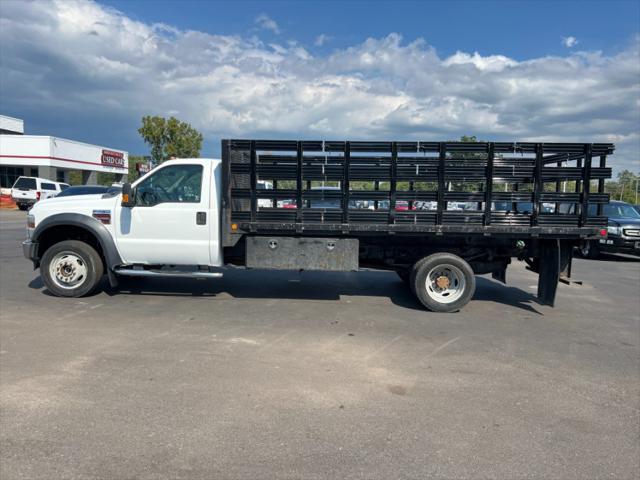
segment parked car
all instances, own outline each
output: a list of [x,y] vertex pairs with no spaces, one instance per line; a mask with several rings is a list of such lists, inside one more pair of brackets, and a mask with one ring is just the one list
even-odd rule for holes
[[400,200],[396,201],[395,211],[402,211],[417,210],[416,206],[414,205],[409,206],[409,202],[403,200]]
[[11,191],[11,196],[20,210],[27,210],[37,202],[43,199],[54,197],[70,186],[66,183],[56,182],[50,180],[37,177],[32,177],[20,176],[13,185]]
[[81,185],[79,186],[72,186],[64,190],[56,196],[56,198],[72,196],[83,195],[93,195],[98,194],[113,193],[115,194],[121,192],[121,187],[113,187],[94,185]]
[[[601,252],[618,253],[623,253],[635,255],[640,255],[640,213],[631,205],[627,203],[619,201],[612,201],[608,204],[603,205],[602,214],[608,217],[607,237],[599,240],[590,240],[581,242],[579,249],[580,255],[586,258],[596,259]],[[597,205],[590,203],[588,212],[589,216],[595,216],[597,213]],[[572,203],[568,213],[572,213],[575,207]]]
[[[273,190],[273,183],[268,181],[261,180],[257,180],[256,186],[258,190]],[[259,208],[272,208],[273,204],[272,200],[268,199],[260,198],[256,201]]]
[[[493,202],[493,211],[502,211],[514,213],[518,213],[531,214],[533,211],[533,202],[518,202],[515,204],[516,210],[513,209],[513,204],[509,202]],[[540,207],[540,213],[555,213],[555,205],[548,203],[542,203]]]

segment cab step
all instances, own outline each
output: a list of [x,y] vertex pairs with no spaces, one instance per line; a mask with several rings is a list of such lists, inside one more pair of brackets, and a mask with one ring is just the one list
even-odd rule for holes
[[224,274],[221,272],[215,272],[199,270],[197,271],[163,270],[141,269],[131,268],[122,268],[114,270],[117,275],[139,277],[156,277],[201,278],[221,278]]

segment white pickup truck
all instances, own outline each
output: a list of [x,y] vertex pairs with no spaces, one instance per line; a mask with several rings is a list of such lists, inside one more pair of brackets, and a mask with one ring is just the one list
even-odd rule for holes
[[65,183],[52,181],[47,179],[35,177],[29,177],[21,176],[16,181],[12,187],[11,192],[11,196],[20,210],[26,210],[38,201],[54,197],[70,186]]
[[[28,214],[28,238],[23,244],[24,253],[40,271],[47,289],[57,296],[78,297],[92,292],[106,273],[113,288],[118,285],[118,276],[221,277],[225,265],[275,269],[347,271],[369,268],[394,270],[428,310],[454,312],[466,304],[475,292],[475,275],[490,273],[499,281],[506,281],[506,270],[513,257],[526,261],[532,271],[539,273],[538,296],[542,303],[553,305],[558,281],[570,275],[572,248],[581,241],[606,237],[606,218],[581,208],[573,214],[549,213],[542,208],[543,202],[564,202],[581,205],[588,201],[606,205],[609,196],[603,192],[604,180],[612,173],[602,158],[614,152],[611,144],[542,144],[427,142],[341,142],[254,140],[222,140],[222,159],[184,159],[167,161],[118,193],[64,197],[38,202]],[[534,183],[534,190],[451,191],[447,183],[470,177],[492,183]],[[556,183],[581,177],[584,193],[546,192],[544,182]],[[494,210],[497,200],[510,203],[531,202],[531,212]],[[464,201],[478,207],[474,210],[454,210],[447,204]],[[569,159],[587,162],[584,168],[564,168]],[[416,202],[431,202],[437,207],[430,210],[415,209]],[[495,151],[506,155],[513,150],[524,156],[494,158]],[[587,190],[592,178],[599,181],[598,193]],[[600,167],[590,167],[593,155],[601,157]],[[472,161],[459,155],[477,152]],[[549,169],[543,165],[551,162],[563,164]]]

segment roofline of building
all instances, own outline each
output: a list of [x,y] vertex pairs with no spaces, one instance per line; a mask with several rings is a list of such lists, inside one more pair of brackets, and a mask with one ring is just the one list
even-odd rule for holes
[[4,118],[16,121],[23,123],[24,123],[24,120],[20,118],[0,114],[0,118]]

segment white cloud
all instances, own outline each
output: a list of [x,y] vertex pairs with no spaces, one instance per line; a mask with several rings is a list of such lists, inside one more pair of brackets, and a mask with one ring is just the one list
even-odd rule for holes
[[260,28],[265,30],[269,30],[276,34],[280,34],[280,29],[276,21],[271,18],[267,15],[263,13],[256,17],[255,22]]
[[576,38],[572,36],[567,36],[569,37],[562,37],[562,42],[565,47],[570,48],[571,48],[575,46],[580,42]]
[[614,167],[638,169],[640,154],[640,64],[640,37],[635,37],[620,53],[578,52],[562,56],[516,60],[502,55],[458,52],[444,59],[422,39],[406,43],[398,33],[371,39],[324,55],[312,55],[295,41],[267,44],[257,37],[217,35],[140,22],[90,1],[57,0],[52,3],[32,2],[8,2],[0,12],[0,84],[0,103],[9,115],[32,111],[45,124],[74,128],[72,138],[105,143],[109,134],[119,142],[139,142],[136,131],[141,115],[173,113],[202,131],[208,139],[243,136],[337,139],[346,138],[451,139],[467,134],[493,140],[588,141],[615,141],[619,152],[612,158]]
[[324,45],[329,41],[331,40],[331,37],[325,34],[320,34],[315,38],[314,45],[319,47]]
[[471,64],[481,71],[488,71],[499,72],[508,67],[516,66],[517,62],[507,57],[500,55],[492,55],[484,57],[477,52],[472,55],[460,51],[443,61],[444,66]]

